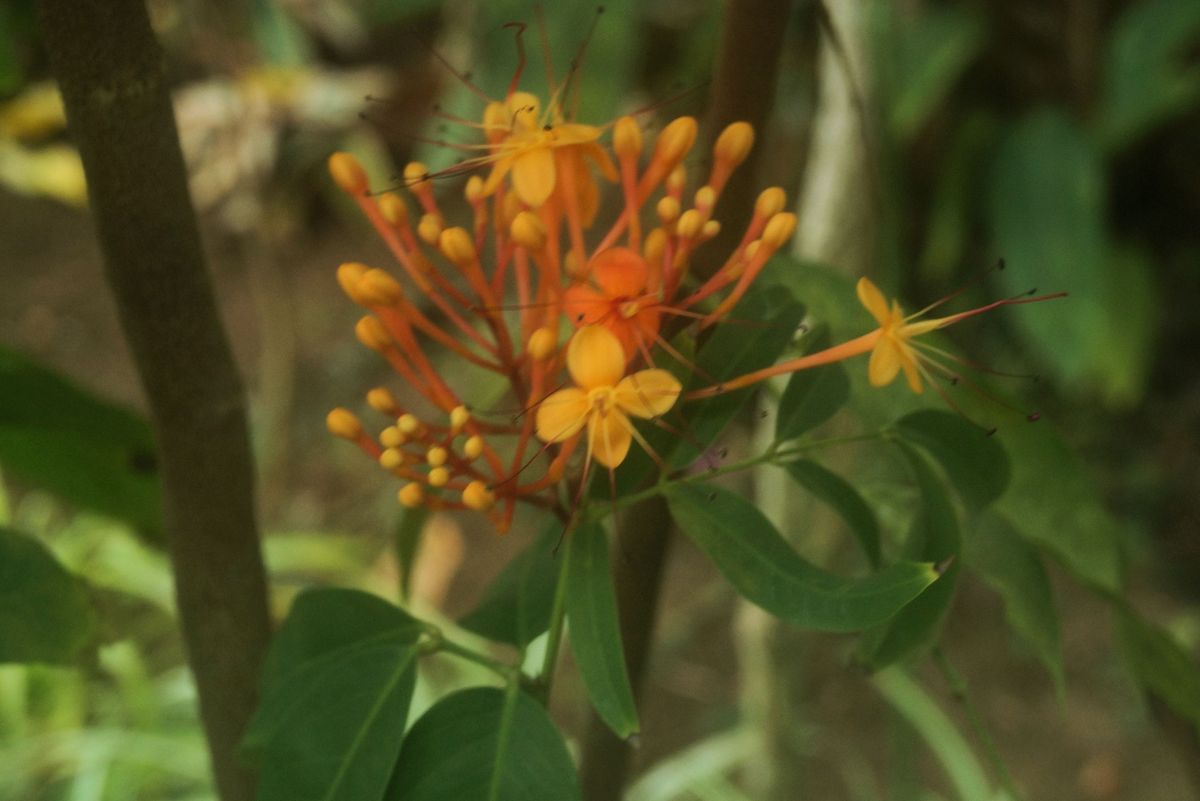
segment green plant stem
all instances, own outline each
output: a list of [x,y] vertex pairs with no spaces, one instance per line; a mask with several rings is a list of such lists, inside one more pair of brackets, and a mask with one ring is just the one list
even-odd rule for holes
[[496,673],[507,681],[511,680],[518,671],[519,667],[494,658],[488,655],[442,637],[439,633],[435,640],[434,653],[445,653],[485,667]]
[[1012,801],[1020,801],[1023,797],[1005,763],[987,726],[974,702],[970,698],[967,681],[951,664],[944,650],[939,646],[934,646],[932,653],[934,661],[947,683],[952,695],[961,705],[971,727],[980,743],[997,778],[1004,790]]
[[886,438],[890,433],[889,429],[861,434],[827,438],[790,445],[784,449],[771,449],[759,455],[736,461],[721,467],[662,481],[655,485],[644,490],[617,499],[615,503],[617,508],[623,508],[660,495],[671,487],[680,484],[707,480],[767,463],[783,465],[808,452],[831,446]]
[[[560,566],[556,583],[543,663],[535,682],[535,695],[544,705],[548,705],[564,629],[566,616],[566,593],[569,577],[569,561],[564,554],[559,554]],[[569,528],[564,537],[571,536]],[[582,509],[576,514],[583,514]]]
[[46,53],[62,94],[71,135],[77,144],[87,179],[90,205],[108,282],[142,383],[156,437],[163,489],[164,521],[175,582],[180,622],[218,790],[223,801],[250,801],[256,781],[239,757],[239,743],[257,703],[258,678],[270,633],[265,574],[255,517],[254,477],[242,385],[221,322],[202,251],[159,47],[152,32],[144,0],[37,0]]

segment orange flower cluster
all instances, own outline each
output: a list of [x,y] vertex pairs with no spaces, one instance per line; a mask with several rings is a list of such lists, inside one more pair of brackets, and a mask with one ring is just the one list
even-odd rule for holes
[[[697,122],[683,116],[662,127],[647,155],[643,127],[629,115],[604,128],[567,121],[554,101],[544,108],[536,98],[513,88],[505,100],[488,103],[483,116],[484,154],[469,163],[490,168],[489,176],[468,178],[464,197],[473,217],[467,226],[451,226],[438,202],[427,167],[413,162],[404,169],[405,185],[420,212],[395,192],[373,193],[362,166],[350,154],[336,153],[328,160],[332,178],[359,206],[394,256],[406,283],[384,270],[355,263],[342,264],[336,275],[345,295],[368,311],[355,327],[359,341],[385,358],[410,390],[423,398],[420,411],[402,406],[387,388],[371,389],[366,402],[390,423],[376,435],[368,434],[355,414],[341,407],[329,413],[328,426],[405,482],[397,496],[405,506],[473,509],[487,514],[500,532],[510,527],[518,501],[561,511],[558,488],[579,442],[585,441],[582,483],[593,461],[612,470],[624,461],[633,441],[649,448],[630,418],[652,419],[667,413],[679,398],[704,398],[777,375],[871,352],[869,375],[872,385],[888,384],[902,371],[915,392],[939,365],[918,353],[913,338],[985,309],[924,321],[906,317],[864,278],[858,286],[859,298],[881,326],[852,341],[684,395],[676,377],[653,366],[656,347],[677,356],[659,334],[666,317],[683,315],[702,329],[727,317],[768,261],[791,236],[797,222],[778,186],[762,191],[739,243],[712,275],[701,281],[689,275],[692,255],[721,229],[714,213],[724,186],[753,146],[754,129],[743,121],[727,126],[714,143],[710,168],[700,188],[689,193],[684,161],[695,145]],[[471,386],[453,386],[429,358],[435,347],[503,377],[521,413],[498,419],[470,406]],[[625,206],[604,233],[593,233],[601,179],[618,184]]]

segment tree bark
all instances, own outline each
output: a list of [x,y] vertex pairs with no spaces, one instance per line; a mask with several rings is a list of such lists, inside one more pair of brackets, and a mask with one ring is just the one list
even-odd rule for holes
[[242,387],[218,313],[191,204],[170,98],[163,80],[162,54],[152,32],[143,0],[37,0],[45,44],[64,99],[70,131],[79,148],[87,178],[94,223],[124,333],[133,352],[156,433],[164,496],[164,520],[175,578],[179,614],[219,793],[223,801],[249,801],[254,795],[254,777],[238,762],[237,747],[256,702],[258,674],[270,633],[265,578],[255,517],[252,465]]

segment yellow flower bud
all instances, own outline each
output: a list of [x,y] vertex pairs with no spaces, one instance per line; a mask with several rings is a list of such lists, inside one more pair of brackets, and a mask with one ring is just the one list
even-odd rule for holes
[[421,484],[415,482],[404,485],[398,492],[397,496],[399,503],[407,508],[415,508],[423,504],[424,498],[424,490]]
[[545,247],[547,239],[545,225],[537,215],[528,211],[521,211],[514,218],[510,228],[510,233],[513,240],[520,246],[531,252],[539,252]]
[[666,187],[669,192],[673,194],[681,194],[686,185],[687,177],[686,171],[682,165],[678,165],[669,174],[666,181]]
[[367,266],[354,262],[349,262],[339,266],[336,273],[337,280],[344,293],[354,302],[360,305],[367,305],[358,285],[361,278],[368,270]]
[[410,187],[415,187],[429,180],[429,169],[423,162],[413,161],[406,165],[403,172],[403,176],[405,184]]
[[472,175],[467,181],[464,192],[464,196],[467,201],[473,205],[481,201],[484,197],[483,192],[484,183],[482,178],[477,175]]
[[719,221],[715,220],[709,220],[704,223],[700,233],[700,239],[703,241],[707,241],[715,237],[721,231],[721,225]]
[[446,463],[448,456],[447,450],[443,447],[439,446],[433,446],[427,450],[426,457],[426,462],[433,467],[440,467]]
[[406,435],[396,426],[389,426],[380,433],[380,442],[387,448],[399,448],[404,445],[407,440]]
[[403,465],[405,460],[404,454],[401,450],[394,448],[387,448],[381,454],[379,458],[379,463],[384,469],[393,470]]
[[432,468],[427,475],[427,479],[431,487],[442,487],[449,481],[450,475],[448,469],[442,466]]
[[716,204],[716,193],[713,187],[707,185],[696,191],[694,198],[694,207],[699,210],[707,216]]
[[390,191],[381,195],[378,199],[380,211],[385,220],[392,226],[399,227],[407,221],[409,212],[406,202],[398,195]]
[[676,164],[684,158],[693,145],[697,135],[698,128],[696,120],[688,116],[675,119],[662,129],[657,139],[655,149],[654,158],[669,164]]
[[643,244],[643,256],[647,263],[653,264],[661,261],[664,253],[667,241],[667,235],[665,230],[661,228],[655,228],[647,235]]
[[462,266],[472,263],[477,257],[476,251],[471,236],[463,227],[453,227],[442,231],[438,242],[439,248],[445,257],[451,262],[457,265]]
[[669,225],[679,217],[681,209],[679,201],[673,197],[665,196],[658,201],[656,208],[656,212],[661,222],[664,226]]
[[613,148],[617,155],[624,158],[637,158],[642,150],[643,140],[641,129],[636,120],[630,116],[625,116],[618,119],[615,124],[613,136]]
[[391,275],[378,268],[368,270],[359,278],[356,289],[363,300],[369,305],[387,307],[393,306],[403,299],[404,295],[402,287]]
[[342,152],[332,154],[329,158],[328,163],[329,172],[334,181],[343,191],[353,195],[365,195],[368,191],[369,186],[365,171],[357,159],[350,154]]
[[372,350],[381,351],[391,347],[392,341],[382,323],[375,317],[367,315],[361,318],[356,325],[355,330],[356,335],[361,344]]
[[678,237],[689,239],[694,239],[698,237],[705,221],[702,214],[697,209],[689,209],[680,216],[676,226],[676,233]]
[[755,216],[762,218],[770,218],[782,211],[786,204],[786,193],[781,187],[771,187],[762,191],[757,198],[755,208]]
[[451,429],[452,434],[457,434],[466,424],[470,419],[471,415],[466,406],[460,405],[452,409],[449,416]]
[[718,137],[714,147],[714,155],[716,159],[727,162],[731,166],[741,165],[754,145],[754,128],[747,122],[739,121],[728,125]]
[[469,460],[473,460],[479,457],[483,453],[484,443],[482,437],[475,435],[468,438],[464,444],[463,451],[465,457]]
[[387,416],[394,417],[399,414],[399,406],[396,400],[390,391],[382,387],[377,387],[368,391],[366,397],[367,403],[376,411]]
[[476,480],[469,483],[462,493],[462,500],[465,506],[476,511],[485,512],[492,508],[495,502],[495,494],[481,481]]
[[532,332],[528,344],[528,351],[531,357],[539,361],[547,358],[555,352],[557,345],[557,338],[554,331],[547,327],[541,327]]
[[783,245],[793,234],[797,225],[796,215],[788,212],[781,212],[771,217],[767,224],[761,237],[764,244],[774,250]]
[[347,409],[340,407],[332,410],[328,413],[326,419],[327,429],[335,436],[350,440],[356,440],[363,435],[363,427],[355,414]]
[[400,416],[397,421],[397,426],[400,431],[406,435],[412,435],[418,433],[421,428],[421,424],[418,418],[409,412]]
[[442,223],[436,215],[430,214],[424,214],[419,221],[417,229],[418,237],[427,244],[433,246],[437,246],[443,228]]

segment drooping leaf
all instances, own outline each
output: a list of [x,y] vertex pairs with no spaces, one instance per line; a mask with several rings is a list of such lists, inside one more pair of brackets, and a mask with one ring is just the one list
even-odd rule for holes
[[964,539],[963,555],[965,563],[1004,599],[1007,620],[1013,631],[1028,643],[1050,673],[1061,695],[1064,687],[1064,672],[1059,619],[1049,578],[1036,550],[1021,538],[1012,525],[1000,515],[988,514],[981,517],[970,536]]
[[0,526],[0,662],[71,664],[89,640],[94,622],[94,614],[83,582],[64,569],[51,553],[34,538]]
[[1200,70],[1188,56],[1188,48],[1200,41],[1200,4],[1173,0],[1148,0],[1130,5],[1118,20],[1108,41],[1105,63],[1100,122],[1103,137],[1109,146],[1118,147],[1128,143],[1153,126],[1191,107],[1200,95]]
[[673,516],[683,532],[711,557],[715,565],[744,597],[776,616],[801,627],[831,631],[857,631],[889,619],[939,577],[929,563],[900,562],[863,578],[848,578],[829,573],[808,562],[795,552],[756,506],[733,492],[697,482],[681,482],[664,489]]
[[555,520],[520,554],[513,558],[491,585],[478,605],[458,622],[461,627],[487,638],[522,648],[547,630],[552,610],[555,587],[563,556],[555,553],[555,547],[562,533],[562,524]]
[[636,733],[639,727],[633,694],[626,671],[610,564],[608,544],[603,527],[594,521],[573,529],[568,542],[568,578],[566,602],[571,648],[590,699],[598,714],[619,737],[626,738]]
[[[776,440],[794,439],[826,421],[842,407],[849,395],[849,379],[843,366],[838,363],[826,365],[796,372],[791,377],[780,400],[776,422]],[[830,346],[830,336],[826,327],[810,340],[806,353],[817,352]]]
[[1141,617],[1128,606],[1120,606],[1117,611],[1119,617],[1121,642],[1126,661],[1137,680],[1148,690],[1167,704],[1178,714],[1191,721],[1200,735],[1200,667],[1167,632]]
[[921,410],[905,416],[897,422],[895,428],[905,440],[925,450],[940,464],[969,510],[977,512],[1000,497],[1008,485],[1010,477],[1010,465],[1003,448],[995,438],[960,416],[949,412],[933,410]]
[[483,801],[575,801],[581,797],[578,779],[565,743],[542,706],[514,687],[506,690],[480,687],[457,692],[441,699],[418,720],[405,738],[386,797],[387,801],[445,801],[449,799],[479,799]]
[[936,639],[954,596],[958,576],[961,566],[958,559],[961,543],[957,515],[946,488],[931,466],[918,451],[900,442],[900,447],[913,472],[920,494],[920,505],[904,548],[905,556],[944,565],[944,572],[939,581],[916,598],[886,623],[865,636],[861,651],[862,661],[873,670],[881,669],[928,645]]
[[401,610],[368,593],[338,589],[321,589],[302,593],[272,644],[264,669],[262,700],[243,742],[244,751],[258,760],[260,777],[257,797],[262,801],[348,801],[382,797],[400,748],[414,684],[419,624]]
[[786,468],[790,476],[797,482],[834,509],[847,524],[854,535],[872,567],[878,567],[881,559],[881,551],[879,527],[874,513],[854,487],[839,475],[810,460],[798,460],[787,464]]
[[120,519],[150,533],[161,529],[160,495],[153,438],[146,423],[132,413],[100,399],[57,374],[16,353],[0,348],[0,463],[10,475],[51,492],[70,503]]

